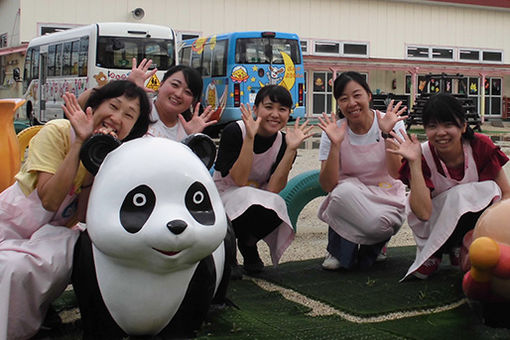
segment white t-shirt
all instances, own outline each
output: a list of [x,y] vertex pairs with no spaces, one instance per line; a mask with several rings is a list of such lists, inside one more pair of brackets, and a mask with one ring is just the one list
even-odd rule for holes
[[[364,145],[373,143],[377,141],[381,138],[381,133],[378,125],[377,118],[374,111],[374,117],[372,125],[368,132],[362,135],[356,134],[348,127],[347,132],[349,136],[350,143],[353,145]],[[323,131],[321,135],[321,138],[319,150],[319,160],[322,161],[327,160],[330,148],[330,141],[326,133]],[[395,124],[393,131],[394,130],[402,139],[403,137],[400,132],[400,128],[405,131],[405,126],[403,121],[400,121]],[[342,120],[338,120],[336,125],[341,126]],[[384,117],[385,113],[381,111],[381,117]]]
[[[148,131],[146,135],[157,137],[167,138],[174,141],[179,141],[186,137],[186,135],[179,119],[173,127],[168,127],[160,120],[158,112],[156,108],[153,101],[150,117],[154,123],[149,126]],[[183,133],[184,131],[184,136],[179,136]]]

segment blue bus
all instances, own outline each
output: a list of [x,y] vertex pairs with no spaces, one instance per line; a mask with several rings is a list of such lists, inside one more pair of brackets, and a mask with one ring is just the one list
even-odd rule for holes
[[291,115],[291,119],[305,116],[304,90],[304,69],[299,38],[296,34],[290,33],[259,31],[251,32],[237,32],[185,40],[178,46],[180,64],[188,65],[200,71],[203,77],[204,87],[201,103],[204,107],[210,105],[215,108],[214,118],[219,122],[207,132],[214,134],[231,121],[240,119],[241,113],[239,108],[241,103],[253,105],[257,91],[267,84],[276,84],[286,87],[292,94],[294,105]]

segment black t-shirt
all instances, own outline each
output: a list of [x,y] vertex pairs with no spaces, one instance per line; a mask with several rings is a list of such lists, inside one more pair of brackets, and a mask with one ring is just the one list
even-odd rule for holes
[[[217,157],[214,168],[221,173],[223,177],[227,176],[234,163],[238,159],[242,146],[243,141],[241,129],[237,122],[232,122],[226,126],[223,130],[220,141]],[[253,150],[255,154],[259,154],[268,150],[273,144],[278,134],[268,137],[263,137],[257,134],[255,137]],[[271,166],[271,174],[273,173],[284,155],[286,148],[285,134],[283,132],[282,144],[277,156],[275,163]]]

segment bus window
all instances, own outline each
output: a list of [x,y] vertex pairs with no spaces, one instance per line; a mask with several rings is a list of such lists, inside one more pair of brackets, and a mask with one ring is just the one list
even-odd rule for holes
[[48,47],[48,76],[55,76],[55,65],[56,49],[56,45],[52,45]]
[[33,50],[32,59],[32,70],[31,79],[38,78],[39,78],[39,47],[38,47]]
[[57,46],[56,44],[55,70],[55,76],[61,76],[62,74],[62,54],[63,48],[62,44],[58,44]]
[[191,47],[183,47],[180,51],[180,57],[179,59],[181,64],[189,66],[190,64],[191,51]]
[[212,53],[211,46],[210,44],[206,44],[202,53],[203,57],[202,58],[201,72],[202,76],[210,76],[211,74],[211,59]]
[[87,36],[80,38],[80,42],[79,62],[79,76],[87,76],[88,53],[89,45],[89,38],[90,37]]
[[191,58],[191,64],[190,66],[195,69],[199,70],[201,66],[201,54],[196,53],[192,53]]
[[71,74],[71,56],[72,44],[71,42],[67,42],[63,44],[63,68],[62,75],[66,76]]
[[[145,43],[144,57],[152,60],[152,66],[160,69],[165,70],[169,68],[168,61],[168,54],[172,55],[173,51],[172,47],[167,45],[167,43],[163,40],[156,40]],[[170,51],[167,50],[170,48]]]
[[32,71],[31,67],[32,59],[33,48],[29,48],[27,51],[24,65],[23,84],[23,92],[26,92],[27,89],[29,84],[32,79]]
[[214,77],[222,76],[226,76],[226,67],[227,61],[226,57],[227,49],[227,40],[223,40],[221,41],[217,41],[215,47],[213,51],[213,56],[211,74]]
[[174,65],[173,55],[167,55],[166,51],[174,52],[173,40],[169,39],[143,39],[129,38],[107,37],[99,37],[97,48],[97,52],[96,65],[104,68],[127,69],[131,69],[131,62],[133,57],[139,60],[143,58],[153,59],[153,62],[158,69],[163,70],[168,68]]
[[73,75],[78,76],[79,72],[79,66],[78,68],[79,62],[79,54],[80,44],[79,40],[72,42],[71,64],[71,75]]
[[289,55],[295,64],[301,63],[299,51],[300,47],[297,40],[288,39],[266,38],[241,38],[236,40],[236,53],[235,57],[236,63],[243,64],[271,64],[283,64],[283,59],[280,52],[284,52]]

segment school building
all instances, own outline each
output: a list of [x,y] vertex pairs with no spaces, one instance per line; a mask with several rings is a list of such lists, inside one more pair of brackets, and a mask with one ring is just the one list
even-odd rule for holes
[[139,22],[171,26],[175,31],[178,39],[236,31],[257,30],[293,32],[300,35],[306,74],[306,108],[308,116],[331,111],[332,101],[332,79],[341,71],[352,70],[365,74],[374,93],[381,94],[389,93],[409,96],[411,103],[421,94],[442,91],[464,94],[472,98],[479,112],[487,119],[508,117],[510,90],[510,0],[255,0],[118,0],[114,1],[94,0],[0,0],[0,98],[23,97],[21,81],[25,52],[30,39],[53,31],[98,22]]

